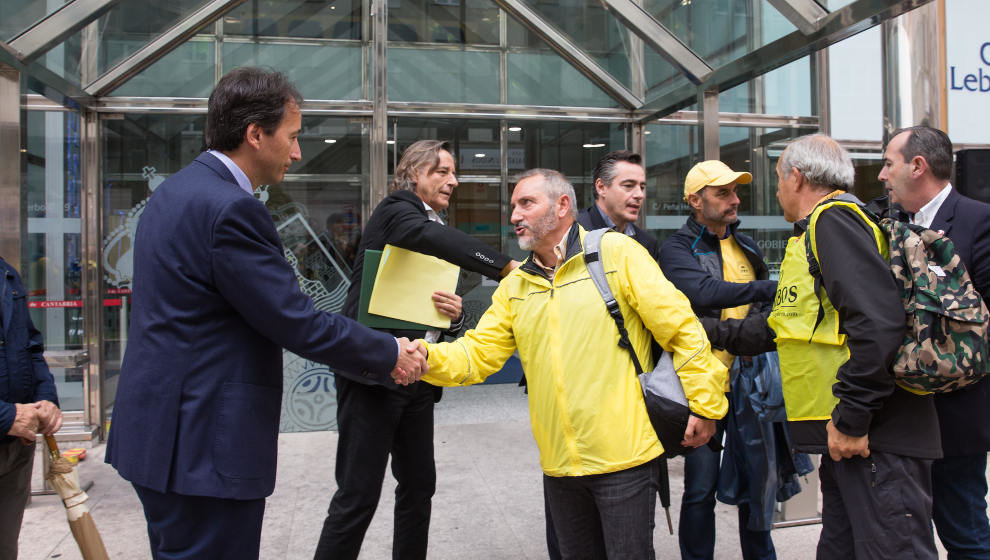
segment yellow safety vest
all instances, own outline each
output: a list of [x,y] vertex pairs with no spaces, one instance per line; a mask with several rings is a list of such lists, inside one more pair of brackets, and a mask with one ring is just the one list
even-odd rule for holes
[[[822,288],[819,297],[815,295],[815,280],[809,271],[804,235],[811,235],[812,249],[817,259],[814,231],[820,213],[831,206],[842,205],[854,210],[872,229],[880,253],[887,259],[888,249],[884,235],[877,225],[864,214],[857,204],[839,200],[830,200],[817,206],[811,215],[807,231],[800,236],[789,238],[781,268],[776,297],[767,323],[775,331],[780,364],[785,407],[789,421],[828,420],[838,400],[832,393],[837,371],[850,357],[845,334],[839,332],[839,315]],[[820,304],[824,310],[824,317],[816,326]]]

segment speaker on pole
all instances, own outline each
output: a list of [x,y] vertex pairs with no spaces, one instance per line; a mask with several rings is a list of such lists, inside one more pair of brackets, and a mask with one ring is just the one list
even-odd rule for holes
[[990,149],[964,149],[956,152],[955,181],[953,185],[962,194],[971,198],[985,202],[990,203]]

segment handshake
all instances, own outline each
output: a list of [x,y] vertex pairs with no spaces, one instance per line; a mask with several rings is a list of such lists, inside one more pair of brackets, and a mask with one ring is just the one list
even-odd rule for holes
[[400,347],[396,364],[391,373],[393,380],[400,385],[408,385],[420,379],[422,375],[428,372],[427,358],[427,351],[421,340],[409,341],[406,337],[397,338]]

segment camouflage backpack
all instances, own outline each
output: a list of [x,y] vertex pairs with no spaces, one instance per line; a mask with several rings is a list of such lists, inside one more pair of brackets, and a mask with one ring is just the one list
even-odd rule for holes
[[[988,324],[990,316],[951,240],[934,230],[888,218],[880,219],[861,205],[863,212],[877,223],[889,242],[890,265],[906,314],[906,330],[904,339],[890,368],[899,386],[918,394],[951,392],[977,382],[988,373]],[[808,243],[806,247],[811,275],[816,276],[816,290],[820,281],[819,267]]]
[[943,393],[959,389],[980,380],[988,371],[988,312],[951,240],[938,232],[885,217],[879,224],[890,241],[890,264],[907,316],[907,329],[905,337],[892,365],[892,371],[901,386],[911,391]]

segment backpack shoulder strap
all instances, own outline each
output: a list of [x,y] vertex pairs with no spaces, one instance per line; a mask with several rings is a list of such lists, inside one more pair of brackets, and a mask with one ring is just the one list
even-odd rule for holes
[[[815,249],[815,225],[818,215],[830,206],[839,205],[856,208],[865,220],[876,226],[880,223],[880,218],[866,207],[857,197],[848,193],[842,193],[828,200],[819,203],[812,212],[804,238],[806,255],[809,273],[814,278],[814,290],[819,302],[819,307],[815,325],[812,331],[812,336],[824,318],[824,308],[821,297],[822,273]],[[878,247],[882,254],[883,250]]]
[[607,227],[588,232],[583,240],[584,254],[584,260],[590,276],[604,301],[609,314],[615,322],[620,335],[619,346],[626,349],[629,353],[636,369],[636,375],[643,373],[643,369],[628,337],[628,332],[625,327],[624,320],[621,310],[608,284],[601,257],[601,241],[604,234],[610,231]]

